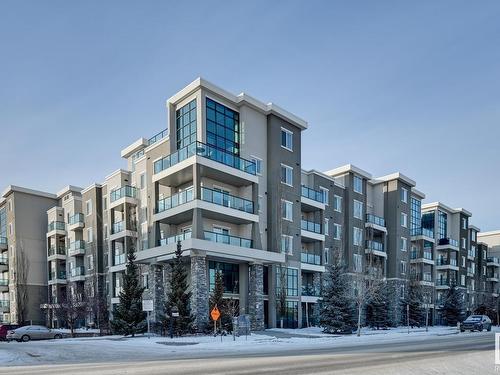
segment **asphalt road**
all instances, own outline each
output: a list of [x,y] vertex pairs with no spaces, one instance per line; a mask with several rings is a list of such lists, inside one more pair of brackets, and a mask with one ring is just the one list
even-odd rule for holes
[[[453,335],[442,337],[429,337],[426,341],[414,342],[410,339],[404,342],[373,344],[304,350],[291,350],[268,353],[254,353],[234,354],[220,353],[202,357],[194,353],[181,359],[163,359],[138,361],[129,361],[125,358],[115,358],[111,361],[102,356],[104,362],[96,363],[87,362],[73,364],[6,367],[0,368],[0,374],[88,374],[96,375],[103,374],[241,374],[259,374],[263,373],[282,374],[385,374],[490,374],[500,373],[500,368],[496,369],[494,363],[494,333],[484,334]],[[59,345],[64,346],[64,341]]]

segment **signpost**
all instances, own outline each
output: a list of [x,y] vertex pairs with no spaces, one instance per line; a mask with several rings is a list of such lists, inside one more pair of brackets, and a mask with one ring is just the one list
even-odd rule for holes
[[173,319],[179,317],[179,312],[177,306],[174,305],[171,310],[170,319],[170,336],[172,340],[173,338]]
[[148,340],[150,337],[150,312],[153,311],[153,300],[142,300],[142,310],[146,312],[147,312],[147,328]]
[[[212,319],[214,322],[214,336],[216,336],[216,333],[217,321],[220,317],[220,312],[217,306],[215,306],[211,311],[210,315]],[[221,333],[221,342],[222,340],[222,331]]]

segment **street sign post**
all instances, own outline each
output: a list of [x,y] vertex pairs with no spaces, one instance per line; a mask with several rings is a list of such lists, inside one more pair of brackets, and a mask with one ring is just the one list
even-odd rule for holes
[[148,340],[150,337],[150,312],[153,311],[153,300],[142,300],[142,310],[146,312],[147,312],[147,328]]
[[[212,319],[214,322],[214,336],[216,336],[216,331],[217,321],[220,317],[220,312],[217,306],[215,306],[211,311],[210,315]],[[222,339],[222,332],[221,334],[221,341]]]

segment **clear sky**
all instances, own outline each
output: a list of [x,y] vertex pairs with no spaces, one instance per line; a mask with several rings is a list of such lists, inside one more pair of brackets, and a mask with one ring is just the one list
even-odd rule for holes
[[0,186],[15,184],[54,192],[69,184],[83,186],[102,181],[106,175],[124,165],[120,150],[142,136],[149,137],[166,127],[165,100],[199,75],[236,94],[243,91],[266,102],[271,101],[309,121],[310,128],[303,133],[303,167],[324,171],[350,162],[378,176],[400,171],[417,181],[417,187],[427,194],[427,202],[439,200],[453,207],[461,206],[473,212],[472,222],[485,230],[500,228],[500,120],[500,1],[248,1],[77,1],[4,1],[0,1]]

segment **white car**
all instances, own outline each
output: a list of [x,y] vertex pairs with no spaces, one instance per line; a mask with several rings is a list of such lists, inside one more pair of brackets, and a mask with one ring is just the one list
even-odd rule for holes
[[36,325],[28,325],[7,332],[6,339],[7,341],[11,341],[15,340],[19,342],[21,341],[26,342],[32,340],[57,339],[63,338],[63,334],[61,331],[50,329],[44,326]]

